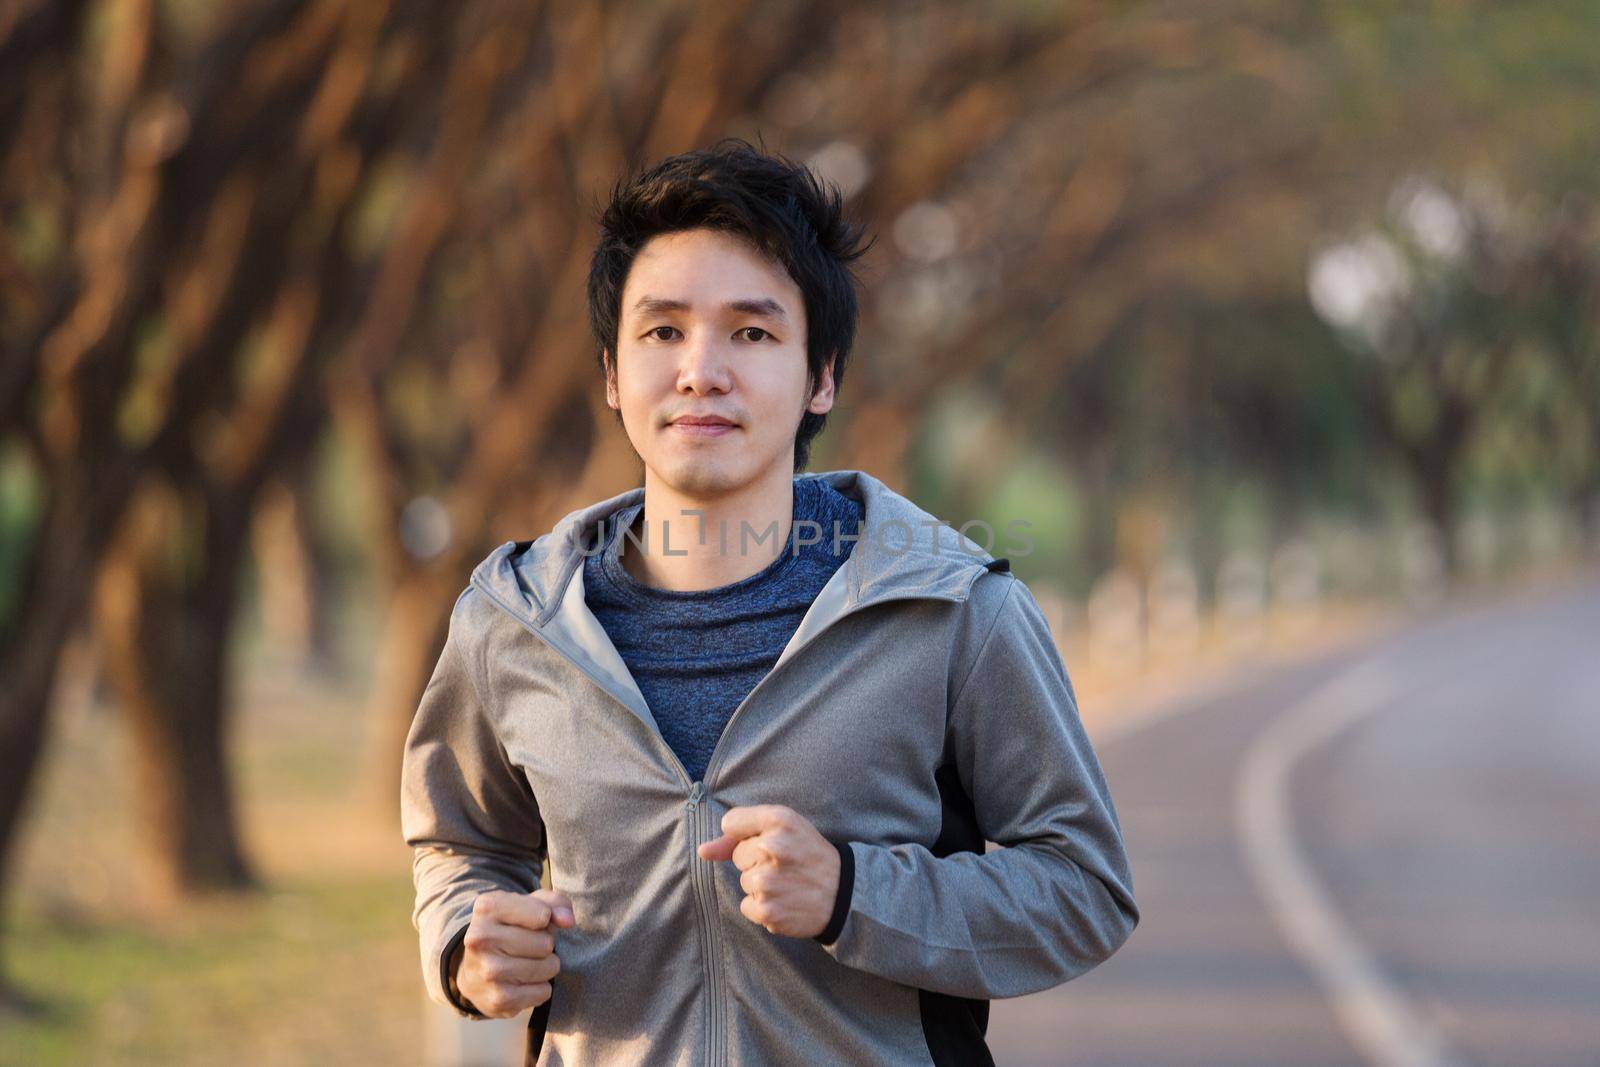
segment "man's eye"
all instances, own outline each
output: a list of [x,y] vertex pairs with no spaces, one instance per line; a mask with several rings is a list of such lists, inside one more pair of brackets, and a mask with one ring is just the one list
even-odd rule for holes
[[[663,325],[665,326],[658,326],[647,332],[647,336],[657,335],[659,331],[666,330],[675,330],[675,327]],[[654,339],[661,340],[667,340],[671,338],[657,337]]]
[[753,340],[759,341],[770,335],[764,329],[757,327],[747,327],[741,329],[738,333],[746,334],[752,331],[759,334],[764,335]]

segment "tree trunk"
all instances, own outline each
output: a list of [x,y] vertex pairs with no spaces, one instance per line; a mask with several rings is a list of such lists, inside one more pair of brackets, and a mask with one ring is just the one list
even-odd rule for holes
[[266,491],[251,528],[252,544],[260,578],[257,584],[264,630],[270,647],[282,650],[300,669],[330,675],[337,672],[341,659],[332,568],[315,527],[305,479],[297,477],[292,481],[279,481]]
[[867,472],[892,487],[905,491],[908,458],[917,422],[899,402],[885,399],[863,401],[861,407],[853,413],[848,429],[847,444],[840,454],[844,465]]
[[1444,576],[1447,582],[1453,582],[1460,577],[1460,561],[1456,538],[1457,510],[1452,476],[1459,463],[1458,451],[1445,443],[1436,442],[1436,447],[1427,452],[1415,466],[1424,512],[1437,535],[1437,542]]
[[[11,885],[10,868],[34,778],[46,744],[49,709],[61,651],[70,632],[75,610],[67,600],[46,595],[32,612],[17,640],[0,646],[0,676],[6,680],[0,687],[0,885]],[[0,972],[0,1017],[8,1013],[32,1014],[40,1005],[17,988],[6,974]]]
[[213,503],[207,508],[165,486],[151,486],[141,493],[129,515],[119,549],[108,556],[97,592],[96,621],[119,702],[128,722],[134,751],[136,807],[142,832],[148,842],[153,891],[163,904],[197,891],[251,889],[258,884],[240,844],[226,741],[229,703],[228,655],[236,608],[238,574],[248,517]]
[[[124,469],[113,462],[47,471],[49,494],[23,570],[23,588],[13,603],[14,614],[0,622],[0,756],[0,887],[10,886],[11,862],[37,769],[47,741],[49,718],[62,651],[79,622],[91,592],[95,568],[127,494],[122,490]],[[0,974],[0,1006],[27,1008],[31,1002]]]
[[1600,444],[1597,443],[1594,462],[1596,466],[1593,473],[1577,481],[1568,495],[1568,503],[1576,521],[1581,538],[1580,555],[1586,557],[1600,555]]
[[369,806],[386,820],[397,825],[400,771],[405,741],[421,695],[443,649],[453,599],[465,587],[465,581],[443,582],[435,572],[412,573],[401,577],[388,594],[382,616],[384,621],[378,640],[368,718],[372,734],[368,749],[364,792]]

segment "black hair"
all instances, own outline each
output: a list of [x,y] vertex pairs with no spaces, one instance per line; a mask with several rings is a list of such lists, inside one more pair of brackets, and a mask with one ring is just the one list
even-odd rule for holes
[[[737,235],[783,267],[803,294],[807,339],[808,389],[813,392],[832,353],[835,389],[841,383],[853,343],[859,314],[856,276],[850,267],[874,242],[861,243],[865,230],[845,216],[841,191],[803,165],[730,136],[709,147],[672,156],[617,181],[599,218],[599,238],[590,263],[587,287],[589,319],[603,373],[608,350],[615,362],[623,288],[636,255],[653,238],[663,234],[703,228]],[[795,471],[805,470],[811,441],[824,428],[826,414],[803,413],[795,439]]]

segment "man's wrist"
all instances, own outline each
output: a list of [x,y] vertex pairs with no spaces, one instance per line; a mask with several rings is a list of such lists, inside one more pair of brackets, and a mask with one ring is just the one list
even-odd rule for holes
[[854,872],[854,858],[849,843],[841,839],[828,838],[829,843],[833,845],[839,853],[840,863],[838,885],[830,917],[824,929],[812,939],[824,945],[830,945],[839,937],[849,913],[853,894]]
[[449,1000],[461,1011],[477,1019],[487,1019],[486,1015],[480,1011],[461,993],[457,983],[457,973],[464,955],[464,939],[470,924],[462,926],[445,947],[441,961],[442,975],[442,985]]

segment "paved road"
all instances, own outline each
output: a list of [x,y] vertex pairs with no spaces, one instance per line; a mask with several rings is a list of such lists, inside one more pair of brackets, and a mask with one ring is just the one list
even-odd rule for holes
[[1125,831],[1143,920],[1127,946],[1103,967],[1048,993],[994,1003],[989,1042],[1001,1067],[1350,1067],[1354,1065],[1600,1067],[1600,582],[1590,582],[1436,618],[1318,662],[1279,668],[1097,744]]

